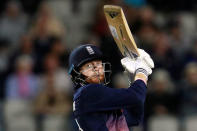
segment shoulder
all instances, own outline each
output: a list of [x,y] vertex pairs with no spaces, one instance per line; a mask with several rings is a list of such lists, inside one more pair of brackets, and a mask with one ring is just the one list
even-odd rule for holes
[[109,88],[101,84],[89,84],[87,85],[83,88],[83,93],[89,93],[87,94],[92,93],[90,94],[98,93],[104,91],[105,91],[106,88]]
[[100,94],[107,88],[109,88],[101,84],[89,84],[84,86],[83,86],[76,90],[75,94],[74,95],[74,99],[76,99],[81,96],[82,97],[89,97],[87,98],[92,97],[96,97]]
[[104,88],[109,88],[104,85],[100,84],[87,84],[89,85],[84,86],[84,88],[86,91],[90,90],[88,91],[93,91]]

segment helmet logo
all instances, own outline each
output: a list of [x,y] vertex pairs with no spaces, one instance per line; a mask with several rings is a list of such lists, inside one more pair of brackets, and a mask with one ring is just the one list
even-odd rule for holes
[[95,54],[94,50],[90,47],[92,46],[86,46],[86,48],[88,52],[90,55]]

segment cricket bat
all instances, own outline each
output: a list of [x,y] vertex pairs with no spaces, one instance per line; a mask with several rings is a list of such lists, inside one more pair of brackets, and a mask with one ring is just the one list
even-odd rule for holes
[[129,27],[123,11],[121,7],[120,6],[108,5],[104,5],[104,13],[106,17],[109,28],[114,39],[119,49],[123,56],[127,56],[133,59],[133,58],[137,58],[135,57],[139,56],[139,52],[138,52],[136,44]]

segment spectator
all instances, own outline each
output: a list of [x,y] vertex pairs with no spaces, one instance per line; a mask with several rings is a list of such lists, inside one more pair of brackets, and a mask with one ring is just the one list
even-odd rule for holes
[[34,98],[37,92],[38,87],[38,81],[37,76],[35,76],[32,72],[33,65],[33,61],[30,56],[23,55],[23,56],[18,57],[16,61],[16,70],[13,74],[9,75],[6,84],[6,98],[7,100],[12,99],[16,99],[31,100]]
[[175,85],[172,80],[169,73],[168,74],[167,70],[162,69],[158,69],[154,71],[153,74],[152,78],[151,83],[149,86],[149,91],[147,95],[146,109],[147,115],[146,113],[147,117],[148,117],[152,115],[167,114],[175,114],[178,110],[178,94],[176,93],[176,89]]
[[[72,94],[71,90],[70,90],[72,86],[70,81],[67,75],[65,75],[66,71],[61,69],[59,65],[59,61],[58,61],[57,57],[50,54],[48,54],[45,58],[45,64],[44,62],[45,72],[41,78],[42,84],[42,90],[36,99],[35,104],[35,111],[38,116],[42,116],[41,123],[42,129],[45,131],[62,131],[65,129],[69,130],[69,124],[66,124],[65,120],[69,123],[70,119],[69,117],[71,109],[71,105],[70,95]],[[51,120],[53,124],[50,123]]]
[[36,61],[36,55],[34,51],[33,44],[33,42],[29,35],[23,35],[22,38],[21,36],[20,45],[18,49],[14,51],[9,60],[10,62],[9,66],[10,64],[10,67],[9,72],[13,72],[14,70],[14,65],[12,64],[11,63],[15,62],[18,57],[22,55],[26,55],[31,56],[31,59],[32,57],[33,61]]
[[181,111],[182,115],[192,115],[197,114],[196,108],[197,104],[197,99],[196,95],[197,91],[197,63],[195,62],[190,62],[192,63],[188,63],[185,67],[184,72],[184,78],[181,83],[180,85],[181,89],[181,93],[182,97],[181,102]]
[[180,61],[179,61],[180,59],[175,56],[175,51],[174,53],[172,47],[169,42],[169,38],[165,32],[158,32],[155,40],[154,41],[152,48],[152,56],[154,60],[156,68],[163,68],[169,71],[169,72],[172,77],[172,79],[180,79],[181,74]]
[[63,67],[67,66],[66,67],[68,66],[67,60],[68,62],[69,53],[66,47],[62,42],[61,38],[54,38],[52,43],[51,48],[49,52],[58,58],[60,62],[60,66]]
[[146,7],[140,8],[138,12],[138,16],[134,22],[133,25],[131,22],[132,29],[134,33],[137,37],[139,47],[140,47],[150,52],[150,54],[153,47],[153,44],[157,36],[158,30],[158,24],[157,26],[155,22],[156,20],[156,13],[151,7],[147,6]]
[[196,37],[192,45],[189,50],[187,50],[186,54],[183,58],[184,63],[185,65],[191,62],[197,62],[197,40]]
[[[169,23],[168,21],[167,27],[169,31],[169,37],[170,43],[174,51],[177,58],[180,59],[184,57],[186,53],[187,52],[188,52],[191,47],[192,43],[190,41],[192,40],[188,41],[188,39],[183,36],[185,34],[181,33],[180,23],[180,19],[179,21],[178,17],[173,15],[172,17],[174,18],[170,18]],[[180,48],[177,48],[178,47]]]
[[0,98],[3,99],[4,97],[4,87],[6,86],[4,86],[7,75],[8,68],[10,64],[9,63],[9,50],[8,43],[9,45],[8,41],[4,40],[0,40],[0,87],[1,87],[0,91],[1,89],[0,94]]
[[33,26],[31,27],[30,32],[33,37],[46,36],[52,36],[61,37],[65,36],[65,28],[61,22],[52,14],[50,6],[45,2],[43,2],[40,6],[39,10],[38,10],[35,22]]
[[22,13],[22,9],[20,3],[16,1],[11,1],[7,3],[6,9],[3,15],[0,20],[0,39],[5,39],[9,41],[10,43],[9,47],[10,51],[14,51],[13,50],[18,48],[18,42],[20,38],[25,32],[27,29],[28,18],[27,17],[23,11]]
[[35,125],[30,102],[31,103],[38,91],[39,86],[37,76],[36,76],[32,73],[33,63],[32,59],[28,56],[23,55],[23,56],[18,57],[16,61],[16,71],[12,74],[8,76],[6,84],[6,92],[5,113],[5,117],[7,129],[9,131],[20,131],[22,130],[35,131]]
[[[49,53],[50,49],[51,49],[54,38],[58,37],[61,38],[64,36],[64,28],[62,24],[52,15],[50,11],[50,7],[44,1],[40,7],[37,17],[34,24],[31,28],[30,30],[30,34],[33,39],[33,43],[37,60],[38,65],[42,65],[42,62],[46,54]],[[35,68],[36,72],[40,73],[43,72],[43,69],[39,67],[41,66],[36,66]]]

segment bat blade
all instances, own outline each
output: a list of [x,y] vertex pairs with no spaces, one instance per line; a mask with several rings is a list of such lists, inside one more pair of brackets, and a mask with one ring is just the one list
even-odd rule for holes
[[114,39],[119,49],[123,56],[128,56],[132,58],[135,57],[139,56],[139,52],[138,52],[136,44],[134,39],[129,28],[128,24],[123,11],[121,7],[120,6],[108,5],[104,5],[104,13],[106,17],[109,28]]

